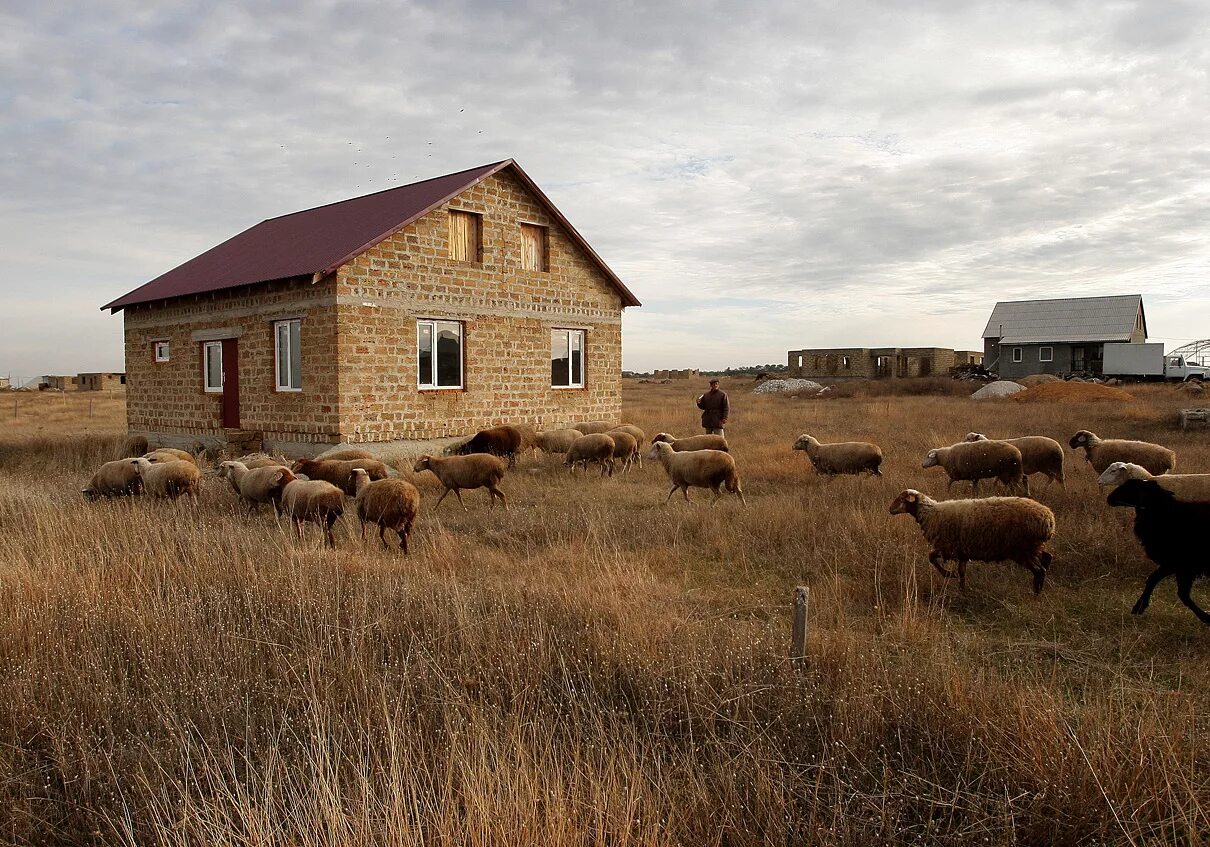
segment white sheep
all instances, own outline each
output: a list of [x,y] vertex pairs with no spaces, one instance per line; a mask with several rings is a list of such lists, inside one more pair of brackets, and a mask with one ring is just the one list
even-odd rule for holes
[[495,499],[499,498],[507,510],[507,496],[497,487],[507,471],[506,461],[487,453],[475,453],[464,455],[441,457],[422,455],[416,462],[413,469],[416,474],[429,469],[441,482],[446,487],[433,509],[438,508],[450,491],[454,492],[461,505],[467,510],[459,492],[463,489],[473,489],[483,487],[489,491],[491,508],[494,508]]
[[570,467],[570,472],[574,473],[577,466],[582,463],[586,472],[589,463],[596,462],[601,463],[601,476],[612,476],[614,468],[615,441],[612,437],[604,433],[589,433],[574,440],[566,455],[564,464]]
[[1113,462],[1098,478],[1098,485],[1118,487],[1130,479],[1153,480],[1162,488],[1173,493],[1178,501],[1191,502],[1210,501],[1210,474],[1165,474],[1155,477],[1145,468],[1137,464],[1122,462]]
[[606,421],[589,421],[573,424],[571,428],[577,429],[583,434],[597,434],[606,433],[615,427],[615,425]]
[[628,471],[639,455],[637,440],[630,433],[616,429],[606,434],[614,441],[613,459],[621,461],[621,468],[622,472]]
[[881,449],[876,444],[865,442],[843,442],[823,444],[811,435],[801,434],[793,445],[793,449],[806,452],[816,472],[823,475],[871,473],[876,476],[881,476],[880,467],[883,457]]
[[183,495],[189,494],[196,504],[200,486],[201,474],[196,464],[185,460],[176,460],[154,463],[145,457],[126,460],[135,467],[142,481],[144,490],[149,496],[166,498],[174,500]]
[[1072,449],[1084,448],[1086,458],[1098,474],[1103,473],[1113,462],[1125,462],[1142,466],[1152,474],[1157,476],[1170,472],[1176,465],[1176,453],[1170,449],[1154,443],[1120,439],[1100,439],[1093,431],[1081,430],[1074,434],[1069,442]]
[[666,432],[661,432],[652,437],[652,443],[668,443],[675,452],[688,452],[700,450],[716,450],[729,453],[729,446],[724,436],[708,434],[678,438]]
[[722,497],[722,486],[739,497],[742,503],[746,505],[734,459],[729,453],[713,450],[702,450],[677,453],[669,443],[655,441],[647,457],[660,461],[673,484],[665,501],[665,506],[677,490],[681,490],[686,502],[691,502],[688,491],[690,487],[709,488],[714,494],[713,505]]
[[577,429],[558,429],[537,433],[536,440],[538,447],[546,453],[565,454],[577,438],[585,434]]
[[232,460],[221,462],[218,467],[219,475],[228,481],[246,504],[250,513],[256,510],[261,504],[270,503],[279,515],[281,512],[281,499],[283,490],[288,483],[295,480],[294,474],[286,467],[274,464],[251,469],[244,462]]
[[944,567],[945,560],[956,560],[960,587],[965,588],[966,563],[971,560],[992,561],[1011,560],[1033,573],[1034,594],[1041,593],[1052,555],[1044,546],[1054,536],[1055,518],[1050,509],[1031,499],[1019,497],[994,497],[939,502],[913,489],[906,489],[894,500],[890,508],[890,514],[909,514],[915,519],[932,548],[928,559],[946,579],[956,575]]
[[335,549],[335,543],[332,527],[343,513],[344,503],[344,493],[335,484],[322,480],[307,480],[295,479],[286,484],[282,492],[281,503],[283,512],[290,517],[294,524],[298,541],[302,540],[302,527],[305,522],[317,523],[322,529],[326,545]]
[[92,477],[87,486],[82,489],[82,494],[89,500],[141,494],[143,490],[143,482],[137,468],[130,459],[121,459],[104,463]]
[[1028,478],[1023,475],[1021,453],[1016,447],[999,441],[960,442],[960,443],[930,450],[922,463],[923,468],[939,466],[945,470],[949,478],[947,489],[957,481],[972,481],[974,494],[978,494],[978,483],[984,479],[997,479],[1010,488],[1020,489],[1028,495]]
[[[1065,489],[1064,454],[1061,444],[1053,439],[1043,436],[1023,436],[1018,438],[998,439],[1017,448],[1022,455],[1022,472],[1026,476],[1036,473],[1046,474],[1048,480],[1048,487],[1051,482],[1058,481]],[[986,434],[971,432],[966,435],[964,441],[973,442],[990,440]]]
[[636,450],[635,457],[638,462],[639,468],[642,469],[643,448],[647,439],[646,434],[642,429],[632,424],[622,424],[610,430],[607,434],[613,435],[616,432],[623,432],[633,437],[636,442]]
[[409,538],[420,508],[420,494],[416,487],[405,480],[395,478],[371,481],[368,473],[361,468],[353,470],[357,513],[361,523],[363,541],[365,540],[367,527],[371,524],[377,525],[384,548],[389,547],[384,534],[387,529],[394,530],[399,535],[402,552],[407,555]]
[[197,457],[193,454],[186,451],[174,448],[158,448],[144,454],[143,457],[154,463],[163,463],[171,461],[178,460],[189,462],[196,466],[198,464]]

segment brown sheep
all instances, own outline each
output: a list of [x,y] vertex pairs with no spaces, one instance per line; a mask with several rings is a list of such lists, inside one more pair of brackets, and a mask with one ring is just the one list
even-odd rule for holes
[[678,454],[667,442],[653,442],[649,457],[660,461],[673,484],[665,501],[665,506],[677,490],[681,490],[686,502],[691,502],[688,491],[689,487],[701,487],[711,489],[715,495],[712,504],[716,503],[722,496],[721,489],[724,484],[729,492],[736,494],[744,505],[746,505],[733,457],[728,453],[710,450],[684,451]]
[[652,443],[668,443],[675,452],[688,452],[700,450],[717,450],[723,452],[729,452],[729,446],[724,436],[716,435],[702,435],[679,438],[662,431],[651,438]]
[[487,454],[501,457],[506,459],[510,468],[515,466],[517,455],[523,444],[523,435],[519,429],[510,425],[503,425],[479,431],[467,441],[453,448],[449,452],[454,455]]
[[140,494],[143,492],[143,483],[137,467],[128,458],[104,463],[92,477],[89,483],[82,491],[83,496],[90,500]]
[[1082,429],[1073,435],[1069,443],[1072,449],[1084,448],[1086,458],[1098,474],[1102,474],[1114,462],[1132,463],[1141,466],[1155,477],[1172,471],[1176,463],[1176,453],[1170,449],[1154,443],[1119,439],[1101,439],[1096,434]]
[[326,459],[300,459],[293,465],[292,472],[306,476],[308,479],[329,481],[347,494],[354,495],[352,471],[356,468],[361,468],[367,471],[371,480],[387,479],[390,475],[387,466],[380,461],[369,459],[334,460]]
[[320,459],[327,460],[343,461],[361,459],[376,459],[376,456],[368,451],[356,448],[342,448],[319,456]]
[[201,478],[201,474],[196,464],[183,460],[177,460],[153,463],[150,459],[142,458],[124,460],[135,466],[142,481],[144,490],[149,496],[166,498],[174,500],[183,495],[187,494],[197,503]]
[[218,465],[218,473],[229,481],[236,492],[247,505],[249,513],[254,512],[262,503],[271,503],[276,513],[281,514],[281,498],[283,490],[288,483],[295,480],[295,476],[288,468],[278,465],[271,465],[252,469],[240,461],[224,461]]
[[640,428],[631,424],[623,424],[618,426],[606,433],[611,435],[615,432],[623,432],[632,436],[636,442],[636,456],[640,470],[642,469],[643,451],[647,437],[644,431]]
[[638,457],[638,445],[636,439],[626,431],[614,430],[607,434],[614,442],[613,459],[621,459],[621,472],[627,472]]
[[606,421],[588,421],[572,425],[573,428],[578,430],[585,435],[606,433],[616,426]]
[[978,441],[974,442],[962,442],[949,446],[930,450],[922,463],[923,468],[941,466],[949,477],[948,489],[956,481],[972,481],[973,492],[977,495],[979,481],[983,479],[997,479],[1010,488],[1021,490],[1028,496],[1028,478],[1023,475],[1023,464],[1020,451],[1015,447],[1000,441]]
[[302,480],[296,479],[286,484],[282,492],[281,503],[283,512],[290,517],[294,524],[298,541],[302,540],[302,529],[304,522],[314,522],[322,528],[326,545],[335,549],[335,543],[332,527],[343,513],[344,503],[344,494],[341,489],[329,482],[322,480]]
[[1012,560],[1033,573],[1033,589],[1035,594],[1041,593],[1052,555],[1044,545],[1054,537],[1055,519],[1051,510],[1031,499],[1019,497],[994,497],[939,502],[913,489],[906,489],[890,505],[890,514],[909,514],[916,520],[932,549],[928,559],[945,578],[952,578],[956,575],[944,567],[945,560],[956,560],[960,588],[965,588],[966,563],[971,560],[991,561]]
[[506,463],[498,457],[487,454],[472,454],[463,456],[436,457],[424,454],[416,462],[413,469],[416,474],[428,469],[441,481],[445,489],[434,508],[438,508],[450,491],[454,491],[465,512],[466,508],[459,490],[483,487],[489,491],[491,507],[494,508],[495,499],[499,498],[507,510],[507,497],[497,486],[507,471]]
[[143,457],[154,463],[161,463],[178,460],[189,462],[197,466],[198,462],[197,457],[193,454],[186,451],[173,448],[158,448],[143,455]]
[[560,429],[541,432],[537,434],[537,444],[544,452],[551,453],[565,454],[575,440],[585,434],[575,429]]
[[[1020,450],[1022,457],[1022,471],[1025,476],[1037,473],[1045,474],[1048,479],[1048,485],[1057,480],[1065,489],[1064,456],[1062,445],[1053,439],[1043,436],[1024,436],[1016,438],[1000,439]],[[980,433],[972,432],[967,434],[964,440],[970,442],[989,440],[987,436]]]
[[567,453],[564,462],[570,468],[570,472],[574,473],[576,466],[583,463],[585,472],[589,463],[596,462],[601,463],[601,476],[612,475],[614,468],[615,441],[612,437],[604,433],[590,433],[574,440]]
[[388,479],[371,481],[364,469],[354,469],[357,514],[361,522],[363,543],[368,525],[375,524],[379,527],[380,538],[385,550],[389,546],[385,537],[385,530],[390,529],[396,532],[400,539],[400,546],[405,555],[409,552],[408,548],[409,538],[420,508],[420,493],[414,485],[402,479]]

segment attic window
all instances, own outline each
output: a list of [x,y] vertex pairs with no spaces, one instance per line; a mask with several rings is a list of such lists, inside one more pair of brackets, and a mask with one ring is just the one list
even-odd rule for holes
[[545,272],[549,270],[547,247],[547,233],[545,227],[538,225],[522,223],[520,227],[521,235],[521,269]]
[[481,225],[480,216],[474,213],[450,209],[449,214],[449,236],[450,258],[454,260],[477,263],[481,261]]

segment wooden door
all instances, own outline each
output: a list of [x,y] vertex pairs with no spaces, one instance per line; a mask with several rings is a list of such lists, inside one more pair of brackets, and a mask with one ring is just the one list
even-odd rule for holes
[[222,411],[223,427],[237,429],[240,425],[239,381],[238,356],[238,339],[222,339],[223,396],[222,401]]

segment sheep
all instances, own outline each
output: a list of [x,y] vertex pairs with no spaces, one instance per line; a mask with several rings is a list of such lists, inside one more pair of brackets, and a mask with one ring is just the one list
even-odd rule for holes
[[143,490],[143,482],[136,466],[127,458],[104,463],[92,477],[88,485],[81,490],[84,497],[89,500],[141,494]]
[[276,513],[281,514],[281,498],[284,487],[290,482],[295,480],[294,474],[286,467],[278,465],[249,468],[245,463],[233,460],[221,462],[218,467],[219,474],[230,482],[235,491],[247,504],[250,513],[264,503],[271,503]]
[[915,519],[932,548],[928,559],[943,577],[952,578],[956,575],[943,566],[947,559],[956,560],[960,588],[965,589],[966,564],[970,560],[993,561],[1012,560],[1033,573],[1033,590],[1036,595],[1042,591],[1046,575],[1053,558],[1044,545],[1054,537],[1055,521],[1053,512],[1044,505],[1024,497],[992,497],[980,499],[937,501],[913,489],[906,489],[894,500],[889,509],[891,514],[909,514]]
[[465,442],[448,451],[453,455],[486,454],[507,458],[509,468],[515,467],[517,455],[523,442],[523,436],[520,430],[512,426],[504,425],[479,431]]
[[158,448],[144,454],[143,457],[149,460],[153,463],[160,463],[178,460],[189,462],[197,466],[198,462],[197,457],[193,454],[186,451],[173,448]]
[[126,438],[122,448],[122,458],[131,458],[145,455],[150,449],[147,437],[143,435],[131,435]]
[[[1045,474],[1048,479],[1048,486],[1056,480],[1065,489],[1064,456],[1062,445],[1053,439],[1043,436],[1025,436],[1017,438],[1001,439],[1006,443],[1013,445],[1020,451],[1022,458],[1022,471],[1025,476],[1037,473]],[[974,442],[991,440],[983,433],[971,432],[965,436],[964,442]]]
[[434,508],[438,508],[450,491],[454,492],[463,508],[467,510],[459,491],[463,489],[487,488],[491,497],[490,502],[492,509],[497,496],[508,509],[506,495],[497,487],[507,470],[506,463],[498,457],[486,454],[473,454],[464,456],[436,457],[429,455],[422,455],[415,464],[413,469],[416,474],[429,469],[446,487]]
[[1080,430],[1072,436],[1069,443],[1073,450],[1084,447],[1086,458],[1098,474],[1102,473],[1114,462],[1126,462],[1141,466],[1153,475],[1158,476],[1171,471],[1175,467],[1176,459],[1175,452],[1163,446],[1147,442],[1117,439],[1100,439],[1096,434],[1086,430]]
[[737,495],[746,507],[746,503],[736,468],[734,458],[728,453],[716,450],[703,450],[676,452],[671,444],[664,442],[654,442],[648,457],[660,461],[672,482],[672,486],[664,502],[666,506],[677,489],[681,490],[686,502],[691,502],[688,491],[689,487],[701,487],[710,489],[715,494],[712,505],[722,497],[721,487],[725,484],[727,491]]
[[619,431],[612,431],[607,434],[614,442],[613,459],[622,459],[622,472],[627,471],[635,461],[639,453],[637,440],[629,432]]
[[975,442],[962,442],[949,446],[930,450],[922,463],[923,468],[939,466],[945,470],[949,478],[947,490],[957,481],[971,480],[974,493],[978,494],[978,485],[981,479],[997,479],[1010,488],[1019,489],[1028,496],[1028,478],[1023,475],[1021,453],[1015,446],[999,441],[979,441]]
[[344,493],[339,487],[325,480],[306,480],[296,479],[287,483],[282,491],[281,500],[282,511],[289,516],[294,524],[298,541],[302,540],[302,527],[305,522],[317,523],[322,529],[326,545],[335,549],[335,543],[332,527],[344,512]]
[[816,472],[825,475],[870,473],[875,476],[881,476],[880,467],[883,458],[881,450],[876,444],[865,442],[843,442],[823,444],[809,434],[801,434],[793,445],[793,450],[801,450],[806,452]]
[[268,467],[283,467],[288,468],[291,464],[289,460],[283,458],[264,455],[254,455],[237,460],[250,469],[254,469]]
[[363,469],[358,468],[353,471],[356,492],[355,503],[362,530],[361,536],[364,543],[368,524],[376,524],[379,528],[379,534],[385,550],[389,547],[385,535],[387,529],[395,530],[400,539],[400,547],[405,555],[409,552],[408,543],[420,506],[420,493],[414,485],[402,479],[389,479],[372,481]]
[[636,442],[636,456],[640,470],[642,468],[643,448],[647,439],[646,433],[640,428],[631,424],[623,424],[613,428],[607,434],[611,435],[615,432],[623,432],[632,436]]
[[320,456],[318,458],[325,460],[345,461],[359,459],[377,459],[374,454],[362,449],[352,448],[346,449],[338,449]]
[[551,453],[565,454],[574,440],[585,434],[575,429],[559,429],[537,433],[537,444],[544,452]]
[[576,429],[585,435],[592,434],[604,434],[615,428],[615,425],[606,421],[589,421],[573,424],[572,428]]
[[1163,488],[1173,493],[1178,501],[1187,502],[1210,501],[1210,474],[1165,474],[1153,477],[1145,468],[1133,463],[1116,462],[1108,466],[1098,479],[1098,484],[1102,486],[1120,486],[1130,479],[1154,480]]
[[1174,494],[1161,486],[1159,480],[1129,479],[1109,494],[1107,501],[1110,506],[1135,508],[1134,533],[1141,543],[1147,557],[1158,566],[1147,579],[1142,593],[1130,612],[1135,615],[1141,615],[1149,605],[1151,594],[1160,581],[1169,576],[1176,576],[1178,598],[1206,625],[1210,625],[1210,615],[1192,600],[1190,593],[1193,582],[1197,577],[1210,575],[1210,558],[1206,554],[1204,528],[1210,521],[1210,501],[1184,502],[1177,500]]
[[387,478],[390,474],[386,465],[379,460],[365,459],[335,460],[326,459],[299,459],[291,469],[296,475],[303,475],[309,479],[331,482],[347,494],[354,495],[352,471],[357,467],[366,470],[373,481]]
[[570,472],[574,473],[576,466],[582,462],[586,473],[588,464],[592,462],[597,462],[601,464],[601,476],[612,475],[614,468],[614,463],[613,459],[616,446],[613,438],[605,433],[590,433],[575,439],[567,452],[564,462],[570,468]]
[[185,494],[190,495],[196,504],[202,474],[195,463],[183,460],[177,460],[154,463],[145,457],[125,460],[136,468],[147,494],[154,497],[163,497],[174,500]]
[[702,435],[679,438],[662,431],[651,438],[652,443],[668,443],[675,452],[687,452],[701,450],[715,450],[723,452],[729,452],[729,447],[724,436],[716,435]]

